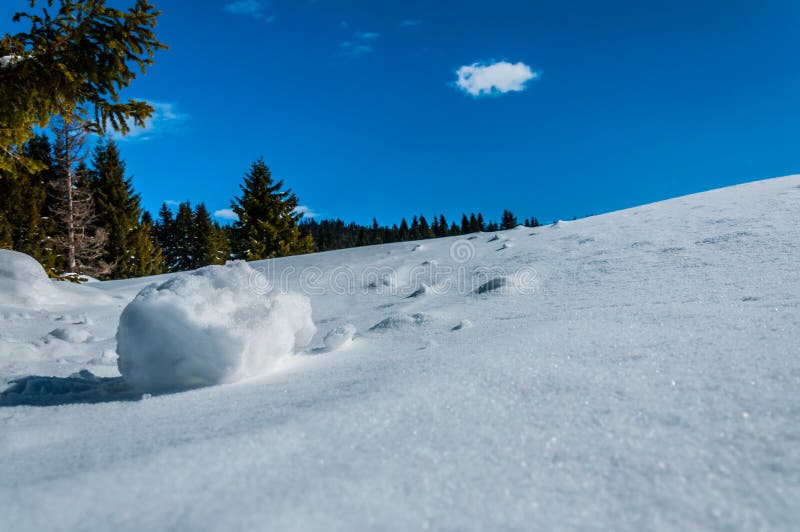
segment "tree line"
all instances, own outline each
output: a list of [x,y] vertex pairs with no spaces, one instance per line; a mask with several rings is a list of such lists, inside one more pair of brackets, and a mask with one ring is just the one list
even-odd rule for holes
[[399,224],[380,225],[374,217],[371,225],[362,225],[354,222],[346,223],[340,219],[321,220],[311,219],[302,221],[299,227],[313,237],[317,250],[324,251],[361,246],[455,236],[483,231],[489,232],[514,228],[520,225],[535,227],[540,225],[536,217],[527,218],[521,223],[510,210],[504,210],[500,222],[486,221],[481,213],[462,214],[460,223],[453,222],[449,223],[443,214],[432,217],[431,222],[422,214],[413,216],[411,224],[404,217]]
[[[232,224],[221,225],[202,202],[193,206],[188,200],[173,208],[163,203],[156,218],[142,208],[140,195],[135,191],[116,142],[103,137],[89,151],[86,129],[74,121],[55,119],[48,135],[38,134],[23,145],[22,152],[26,158],[39,162],[34,166],[18,165],[12,170],[0,170],[0,247],[21,251],[37,259],[54,278],[77,274],[106,279],[118,279],[189,270],[234,259],[252,260],[369,245],[451,236],[483,231],[494,231],[516,227],[520,223],[511,211],[505,209],[499,222],[487,221],[481,213],[463,214],[459,223],[448,221],[443,214],[432,217],[430,223],[424,215],[414,215],[410,223],[404,218],[399,224],[381,225],[374,218],[371,225],[347,223],[339,219],[304,219],[298,208],[298,197],[279,180],[275,180],[263,159],[254,162],[244,177],[240,193],[230,205],[237,218]],[[538,226],[538,220],[534,216],[521,222],[527,226]]]

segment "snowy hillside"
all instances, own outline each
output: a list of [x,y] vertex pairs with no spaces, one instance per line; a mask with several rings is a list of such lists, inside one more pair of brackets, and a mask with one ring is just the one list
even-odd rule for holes
[[[0,267],[0,400],[0,530],[291,529],[295,530],[532,529],[798,529],[800,519],[800,176],[790,176],[694,195],[591,218],[536,228],[346,250],[220,268],[198,274],[79,285],[49,282],[24,256],[4,253]],[[119,378],[116,335],[121,313],[143,288],[120,328],[120,366],[130,379]],[[222,384],[164,394],[148,393],[215,383]]]

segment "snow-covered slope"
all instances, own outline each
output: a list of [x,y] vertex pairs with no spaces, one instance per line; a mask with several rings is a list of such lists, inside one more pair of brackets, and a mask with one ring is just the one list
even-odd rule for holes
[[122,308],[153,279],[55,287],[64,295],[31,304],[0,294],[0,388],[31,373],[62,378],[21,381],[0,403],[0,530],[293,529],[297,530],[520,529],[798,529],[800,518],[800,175],[708,192],[577,221],[500,233],[347,250],[256,263],[248,281],[256,293],[305,292],[310,298],[317,332],[309,347],[286,358],[270,373],[236,383],[150,397],[127,389],[117,374],[114,336]]

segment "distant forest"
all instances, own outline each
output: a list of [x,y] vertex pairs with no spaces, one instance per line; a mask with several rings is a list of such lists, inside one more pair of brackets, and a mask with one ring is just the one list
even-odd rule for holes
[[254,162],[244,177],[240,195],[231,200],[231,208],[238,218],[232,224],[222,225],[214,219],[204,204],[181,203],[175,209],[163,203],[155,217],[142,209],[140,195],[135,192],[116,142],[103,138],[89,151],[86,131],[74,123],[57,118],[47,135],[36,135],[23,146],[22,152],[27,159],[40,162],[0,171],[0,247],[26,253],[37,259],[53,277],[77,280],[82,274],[104,279],[117,279],[188,270],[233,259],[252,260],[361,246],[459,235],[482,231],[496,231],[523,225],[534,227],[540,225],[535,216],[521,221],[509,210],[504,210],[498,221],[486,220],[482,213],[463,214],[459,221],[449,221],[441,214],[428,218],[420,214],[391,225],[347,223],[340,219],[303,218],[297,210],[299,198],[279,180],[275,181],[262,158]]

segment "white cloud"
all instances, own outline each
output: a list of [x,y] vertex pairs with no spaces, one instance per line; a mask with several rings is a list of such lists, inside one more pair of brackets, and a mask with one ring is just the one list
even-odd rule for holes
[[364,40],[371,40],[380,37],[380,34],[375,32],[356,32],[355,36],[357,39]]
[[220,209],[213,212],[214,216],[221,219],[231,221],[238,220],[238,217],[235,212],[231,209]]
[[300,205],[295,208],[295,212],[301,214],[306,218],[314,218],[320,216],[309,207],[304,205]]
[[115,140],[120,141],[146,141],[157,137],[177,127],[190,117],[186,114],[178,112],[176,104],[167,102],[147,101],[154,109],[152,116],[145,121],[145,127],[136,126],[131,118],[127,122],[130,130],[126,136],[116,131],[110,132],[110,137]]
[[258,0],[236,0],[225,4],[224,10],[232,14],[237,15],[248,16],[257,19],[264,20],[271,23],[275,18],[274,16],[267,16],[266,12],[268,4],[264,1]]
[[510,92],[516,92],[525,90],[527,81],[538,79],[540,74],[534,71],[527,65],[521,62],[515,63],[501,61],[488,64],[474,63],[470,65],[464,65],[457,70],[457,77],[456,86],[468,94],[475,96],[499,94]]
[[359,57],[374,51],[374,49],[371,45],[352,41],[344,41],[339,43],[340,53],[342,55],[352,57]]
[[168,199],[164,201],[165,204],[169,206],[177,206],[181,203],[179,201],[170,199]]
[[353,39],[339,43],[339,51],[340,55],[352,57],[359,57],[374,51],[374,48],[370,42],[374,41],[380,37],[380,33],[370,32],[359,32],[361,31],[355,33]]
[[422,21],[414,19],[405,19],[401,21],[400,25],[404,27],[412,27],[420,25]]

